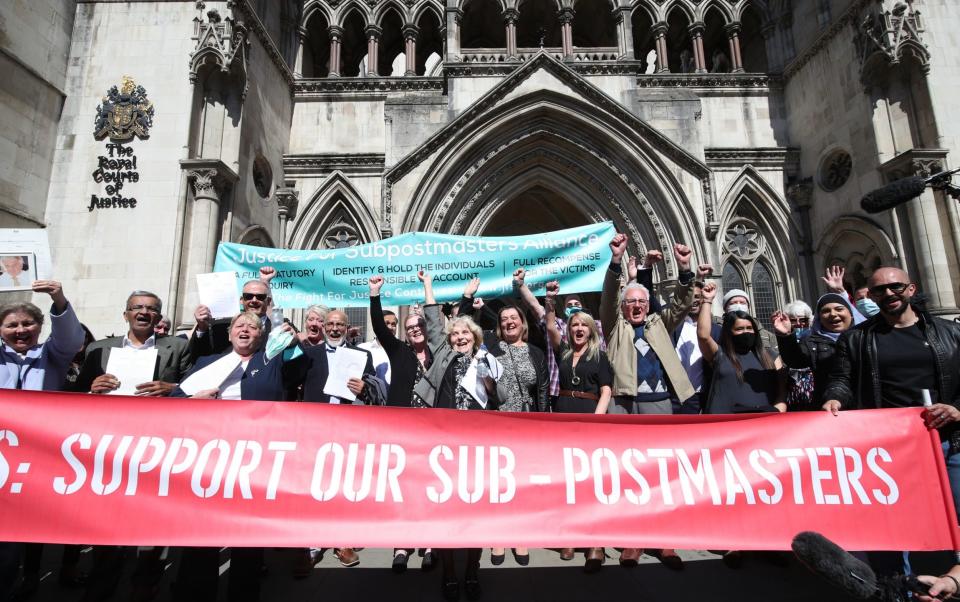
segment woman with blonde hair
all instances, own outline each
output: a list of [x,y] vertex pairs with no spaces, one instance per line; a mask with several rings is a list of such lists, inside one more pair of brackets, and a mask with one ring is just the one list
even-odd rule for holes
[[[559,283],[555,281],[546,284],[546,322],[548,334],[558,367],[559,391],[554,407],[554,412],[567,413],[587,413],[606,414],[612,395],[613,371],[605,353],[600,350],[600,338],[596,322],[588,313],[582,311],[572,314],[567,325],[567,341],[564,343],[555,318]],[[601,568],[606,554],[601,546],[587,549],[584,568],[585,572],[596,572]],[[561,560],[572,560],[575,552],[573,548],[565,548],[561,550]]]

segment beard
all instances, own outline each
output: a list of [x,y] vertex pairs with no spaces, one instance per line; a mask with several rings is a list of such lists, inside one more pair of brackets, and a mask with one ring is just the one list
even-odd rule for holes
[[[912,298],[900,295],[893,295],[883,300],[880,305],[880,311],[885,315],[892,317],[898,317],[904,313],[911,304]],[[887,301],[894,299],[898,300],[902,303],[895,309],[891,309],[887,307]]]

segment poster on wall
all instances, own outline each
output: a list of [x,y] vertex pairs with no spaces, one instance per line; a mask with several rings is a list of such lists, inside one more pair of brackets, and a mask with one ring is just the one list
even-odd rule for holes
[[51,279],[52,269],[47,231],[43,229],[0,229],[0,292],[31,290],[32,282],[38,279]]

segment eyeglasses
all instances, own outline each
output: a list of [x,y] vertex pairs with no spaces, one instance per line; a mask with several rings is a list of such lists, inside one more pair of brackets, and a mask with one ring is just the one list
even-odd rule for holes
[[809,324],[810,320],[810,319],[805,317],[802,317],[798,318],[790,318],[791,325],[792,324]]
[[161,310],[157,307],[152,305],[145,305],[139,304],[128,307],[126,311],[131,312],[137,312],[144,311],[155,314],[159,314]]
[[249,293],[246,292],[242,293],[242,300],[249,301],[255,299],[262,302],[269,298],[269,294]]
[[648,305],[649,301],[645,299],[633,298],[635,299],[624,299],[622,302],[623,304],[628,306],[637,305],[641,307]]
[[883,295],[888,290],[895,294],[900,294],[910,285],[905,283],[895,282],[893,283],[882,284],[870,287],[869,291],[872,295],[877,296]]

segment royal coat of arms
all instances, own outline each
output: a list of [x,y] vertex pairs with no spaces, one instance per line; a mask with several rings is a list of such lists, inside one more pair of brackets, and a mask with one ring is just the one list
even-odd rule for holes
[[108,137],[112,140],[119,141],[131,140],[135,136],[144,139],[148,138],[154,112],[153,104],[148,100],[146,91],[142,86],[136,85],[132,77],[124,76],[120,88],[116,86],[111,87],[106,96],[102,98],[102,105],[98,105],[94,128],[94,136],[98,141]]

